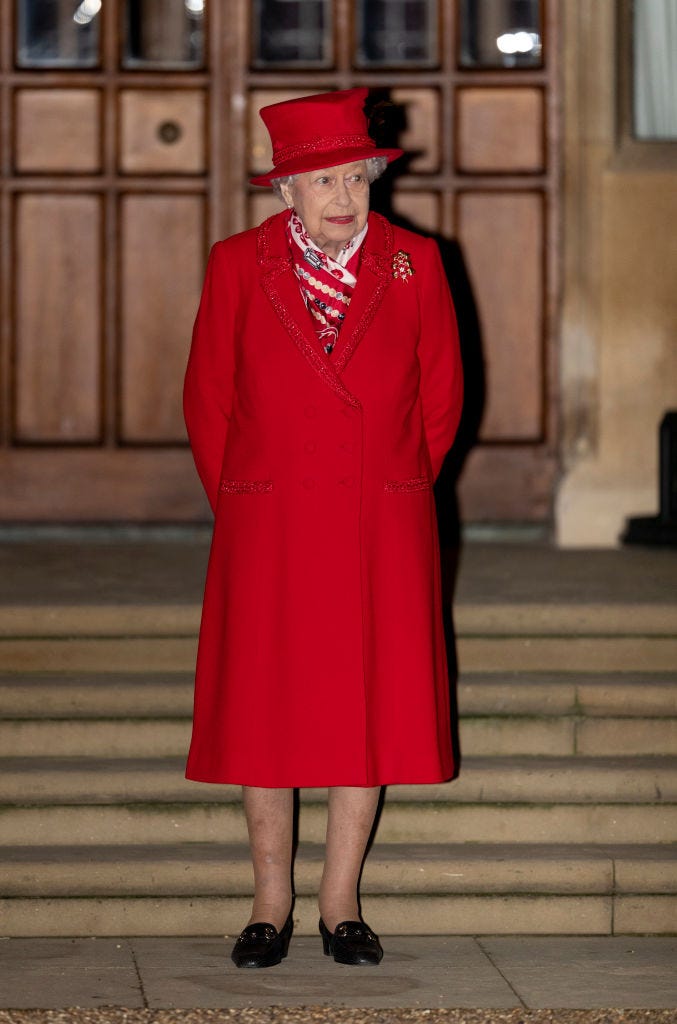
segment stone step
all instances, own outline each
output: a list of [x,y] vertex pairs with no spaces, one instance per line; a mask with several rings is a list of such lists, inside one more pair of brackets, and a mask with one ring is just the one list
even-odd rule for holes
[[[512,715],[506,716],[462,717],[459,730],[462,750],[472,756],[559,756],[677,755],[677,718],[591,718],[572,716],[544,717]],[[57,757],[98,756],[103,757],[166,756],[181,756],[187,752],[190,740],[191,723],[189,719],[96,719],[5,719],[0,722],[0,749],[7,758],[40,755]]]
[[[582,715],[594,717],[677,717],[677,672],[670,673],[629,672],[592,674],[558,672],[521,673],[502,671],[492,673],[464,672],[458,683],[458,704],[462,715]],[[33,673],[0,673],[0,718],[173,718],[189,717],[192,711],[193,677],[192,672],[124,673],[96,672]]]
[[[674,934],[674,922],[677,916],[677,895],[585,895],[438,895],[425,895],[366,895],[362,902],[363,914],[380,935],[625,935]],[[178,936],[225,935],[229,946],[248,918],[252,901],[248,897],[124,897],[12,898],[0,899],[0,915],[4,935],[19,937],[42,936]],[[315,896],[299,896],[295,908],[295,935],[316,935],[319,949],[317,902]],[[224,946],[224,957],[230,950]]]
[[[377,841],[367,861],[362,884],[364,914],[381,934],[620,934],[673,932],[677,907],[677,866],[669,848],[654,845],[602,846],[421,844],[387,845]],[[249,912],[252,878],[246,845],[175,843],[164,846],[116,846],[8,847],[3,850],[3,880],[0,886],[0,909],[4,935],[105,935],[236,934]],[[323,845],[301,843],[296,862],[296,934],[317,934],[316,894],[321,871]]]
[[[677,861],[669,847],[657,845],[537,845],[519,844],[481,845],[407,843],[390,845],[376,842],[367,859],[360,888],[363,895],[546,894],[558,895],[677,894]],[[29,898],[39,893],[42,898],[74,897],[223,896],[252,896],[253,876],[247,844],[204,844],[176,843],[167,845],[35,847],[4,847],[0,898],[15,897]],[[294,863],[295,888],[298,895],[316,895],[320,881],[324,854],[324,844],[301,843]]]
[[[669,843],[677,842],[677,804],[571,804],[555,803],[533,804],[463,804],[437,803],[419,804],[394,802],[386,805],[377,831],[380,843],[439,842],[492,843],[514,842],[517,836],[521,843],[610,843],[614,844]],[[154,804],[133,803],[113,805],[65,804],[57,806],[31,805],[2,807],[1,846],[32,845],[93,845],[104,839],[114,845],[187,842],[246,842],[246,828],[240,806],[232,803]],[[298,832],[302,841],[323,842],[326,826],[326,807],[321,802],[302,805]]]
[[[482,758],[464,757],[460,777],[451,783],[435,785],[391,785],[387,791],[388,802],[421,804],[446,803],[572,804],[677,803],[677,758],[634,757],[602,758],[577,757],[567,758],[546,757]],[[241,787],[232,785],[213,786],[190,782],[184,778],[185,758],[35,758],[0,758],[0,805],[15,805],[147,803],[178,804],[207,803],[239,803]],[[326,800],[326,790],[304,789],[300,794],[304,804]]]
[[[458,662],[463,672],[549,671],[556,665],[560,671],[595,673],[602,672],[672,672],[677,664],[677,636],[653,636],[641,634],[634,636],[621,635],[581,636],[459,636],[457,643]],[[97,672],[104,664],[110,672],[158,672],[193,671],[196,654],[196,636],[78,637],[0,637],[0,666],[3,672],[67,672]]]
[[[454,608],[454,624],[458,636],[522,635],[526,636],[545,635],[587,636],[618,635],[677,635],[677,604],[661,601],[613,603],[607,596],[607,600],[585,603],[550,600],[538,603],[523,601],[459,601]],[[196,635],[200,624],[201,605],[194,603],[39,604],[0,604],[0,637],[165,636]]]

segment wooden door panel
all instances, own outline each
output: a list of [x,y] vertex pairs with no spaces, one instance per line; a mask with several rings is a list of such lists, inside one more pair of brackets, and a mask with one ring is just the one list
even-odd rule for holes
[[553,455],[536,446],[504,444],[500,446],[481,445],[474,448],[469,454],[458,488],[463,520],[482,520],[496,523],[504,521],[542,522],[548,519],[556,473],[556,463]]
[[121,365],[121,407],[120,440],[129,443],[156,443],[184,442],[186,437],[182,413],[181,392],[193,321],[199,299],[202,277],[205,213],[202,196],[159,195],[126,195],[121,204],[121,329],[120,343]]
[[75,447],[65,453],[54,448],[30,450],[18,449],[0,451],[0,519],[6,521],[46,522],[75,520],[94,521],[111,521],[187,522],[209,519],[210,512],[188,448],[89,448]]
[[253,227],[258,225],[268,217],[280,212],[283,208],[282,201],[269,190],[262,190],[259,194],[253,195],[249,198],[248,211],[248,226]]
[[396,88],[391,91],[391,101],[403,111],[401,131],[399,135],[398,143],[408,156],[408,170],[413,173],[426,173],[435,172],[439,169],[441,152],[440,111],[439,93],[437,89],[425,88]]
[[101,95],[98,89],[24,89],[17,90],[15,97],[15,116],[16,130],[15,166],[19,173],[42,173],[59,172],[95,173],[101,170],[101,138],[100,127]]
[[96,196],[81,195],[23,194],[16,201],[16,272],[14,358],[14,440],[35,443],[97,442],[101,435],[101,202]]
[[122,89],[119,98],[120,136],[119,165],[122,172],[129,174],[202,174],[206,168],[206,142],[205,135],[206,113],[206,98],[203,90],[139,89]]
[[439,194],[434,192],[399,191],[394,193],[392,203],[394,211],[411,223],[424,230],[433,233],[439,231],[440,209]]
[[486,380],[486,403],[481,432],[483,441],[540,441],[543,431],[543,202],[541,193],[467,192],[459,195],[457,216],[459,237],[465,255],[478,308],[483,343]]
[[539,173],[545,169],[545,137],[543,121],[543,92],[540,88],[503,87],[461,88],[457,94],[457,166],[463,172],[500,173]]

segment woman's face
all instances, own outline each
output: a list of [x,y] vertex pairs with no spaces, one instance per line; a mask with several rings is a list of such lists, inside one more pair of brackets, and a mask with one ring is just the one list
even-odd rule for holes
[[287,185],[280,187],[287,206],[293,206],[317,247],[335,259],[341,250],[366,224],[369,206],[369,186],[366,170],[366,161],[361,161],[298,174],[291,186]]

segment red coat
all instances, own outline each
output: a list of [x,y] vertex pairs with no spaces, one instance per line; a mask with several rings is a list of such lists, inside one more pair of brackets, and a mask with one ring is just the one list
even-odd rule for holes
[[[282,212],[255,228],[216,244],[211,252],[187,370],[184,398],[185,417],[197,467],[216,517],[205,594],[197,666],[193,734],[186,774],[189,779],[270,787],[431,783],[453,775],[447,674],[441,606],[439,556],[432,483],[454,438],[462,403],[462,376],[454,309],[435,243],[398,228],[372,212],[355,291],[333,355],[327,358],[320,346],[293,272]],[[413,277],[393,279],[393,258],[400,250],[409,254]]]

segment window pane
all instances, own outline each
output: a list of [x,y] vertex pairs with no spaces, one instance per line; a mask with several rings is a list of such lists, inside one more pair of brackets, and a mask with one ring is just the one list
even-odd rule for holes
[[360,66],[430,66],[438,63],[437,42],[437,0],[357,0],[357,28],[358,34],[356,63]]
[[17,64],[21,67],[89,67],[97,65],[98,61],[101,0],[17,0]]
[[642,139],[671,140],[677,139],[677,47],[677,0],[644,0],[634,5],[633,61],[634,65],[634,130],[637,137]]
[[465,67],[491,67],[520,68],[541,66],[542,59],[541,3],[537,0],[460,0],[460,45],[459,64]]
[[122,66],[133,68],[151,67],[177,69],[200,67],[204,61],[204,35],[203,28],[205,0],[127,0],[125,14],[125,40]]
[[313,67],[330,66],[333,60],[331,42],[331,15],[329,0],[254,0],[252,10],[253,66],[309,66]]

